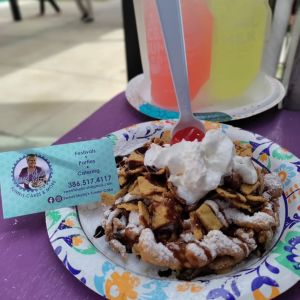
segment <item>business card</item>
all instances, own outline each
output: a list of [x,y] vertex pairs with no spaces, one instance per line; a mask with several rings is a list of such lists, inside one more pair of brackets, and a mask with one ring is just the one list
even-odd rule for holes
[[0,153],[0,179],[3,214],[4,218],[8,218],[23,215],[65,207],[94,202],[99,201],[101,192],[116,193],[119,189],[118,177],[116,165],[113,153],[113,146],[111,140],[104,138],[99,140],[95,140],[59,145],[55,145],[47,147]]

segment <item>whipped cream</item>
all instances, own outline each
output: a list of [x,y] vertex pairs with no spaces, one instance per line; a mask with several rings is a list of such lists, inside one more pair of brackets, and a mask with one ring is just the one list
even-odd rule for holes
[[256,183],[258,178],[256,170],[253,166],[253,165],[252,161],[250,157],[246,157],[237,156],[233,157],[233,171],[237,173],[241,176],[244,183],[249,184],[254,184]]
[[233,142],[219,130],[209,130],[201,142],[197,141],[190,142],[184,141],[170,146],[162,147],[156,144],[152,144],[149,150],[145,152],[144,164],[147,166],[154,166],[158,168],[168,167],[170,174],[169,180],[177,189],[177,193],[181,198],[185,200],[188,205],[194,204],[210,191],[216,189],[221,183],[224,176],[230,174],[234,168],[241,175],[245,183],[255,183],[257,179],[257,173],[251,161],[235,155],[235,148]]

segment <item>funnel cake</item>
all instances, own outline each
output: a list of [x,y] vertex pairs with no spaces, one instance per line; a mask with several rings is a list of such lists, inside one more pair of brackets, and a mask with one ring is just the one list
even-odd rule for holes
[[159,168],[145,164],[144,160],[145,154],[154,144],[164,147],[169,147],[169,133],[165,133],[161,138],[156,138],[126,156],[117,158],[121,191],[115,195],[102,194],[103,204],[108,207],[102,225],[105,231],[105,237],[112,249],[126,259],[126,253],[133,253],[146,262],[158,266],[175,270],[178,278],[190,280],[200,274],[219,273],[227,272],[234,266],[244,260],[252,253],[260,255],[265,251],[271,241],[279,224],[278,211],[279,207],[278,200],[282,192],[281,180],[275,173],[268,174],[263,170],[254,167],[251,161],[252,151],[251,145],[238,142],[232,143],[235,157],[240,161],[245,158],[249,160],[246,165],[251,164],[251,171],[255,170],[255,183],[244,182],[245,170],[240,174],[233,166],[222,178],[218,186],[199,199],[194,203],[187,203],[183,197],[178,195],[177,188],[170,180],[170,171],[168,166]]

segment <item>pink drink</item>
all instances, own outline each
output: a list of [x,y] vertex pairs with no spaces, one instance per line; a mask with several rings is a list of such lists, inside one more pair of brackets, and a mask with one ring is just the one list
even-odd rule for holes
[[[213,19],[211,14],[203,0],[184,0],[182,3],[182,9],[188,69],[190,94],[193,101],[201,88],[209,78],[210,74],[212,46],[212,35]],[[144,3],[144,10],[146,33],[147,46],[150,72],[152,101],[159,106],[166,108],[177,108],[177,104],[170,71],[166,52],[165,48],[156,5],[154,0],[146,0]]]

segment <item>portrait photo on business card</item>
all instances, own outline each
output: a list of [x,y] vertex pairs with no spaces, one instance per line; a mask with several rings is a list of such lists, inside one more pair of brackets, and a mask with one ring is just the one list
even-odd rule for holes
[[44,187],[49,180],[51,176],[51,166],[49,162],[45,158],[38,155],[34,153],[30,153],[25,156],[18,161],[15,165],[13,171],[13,177],[16,184],[21,188],[27,190],[36,190]]

